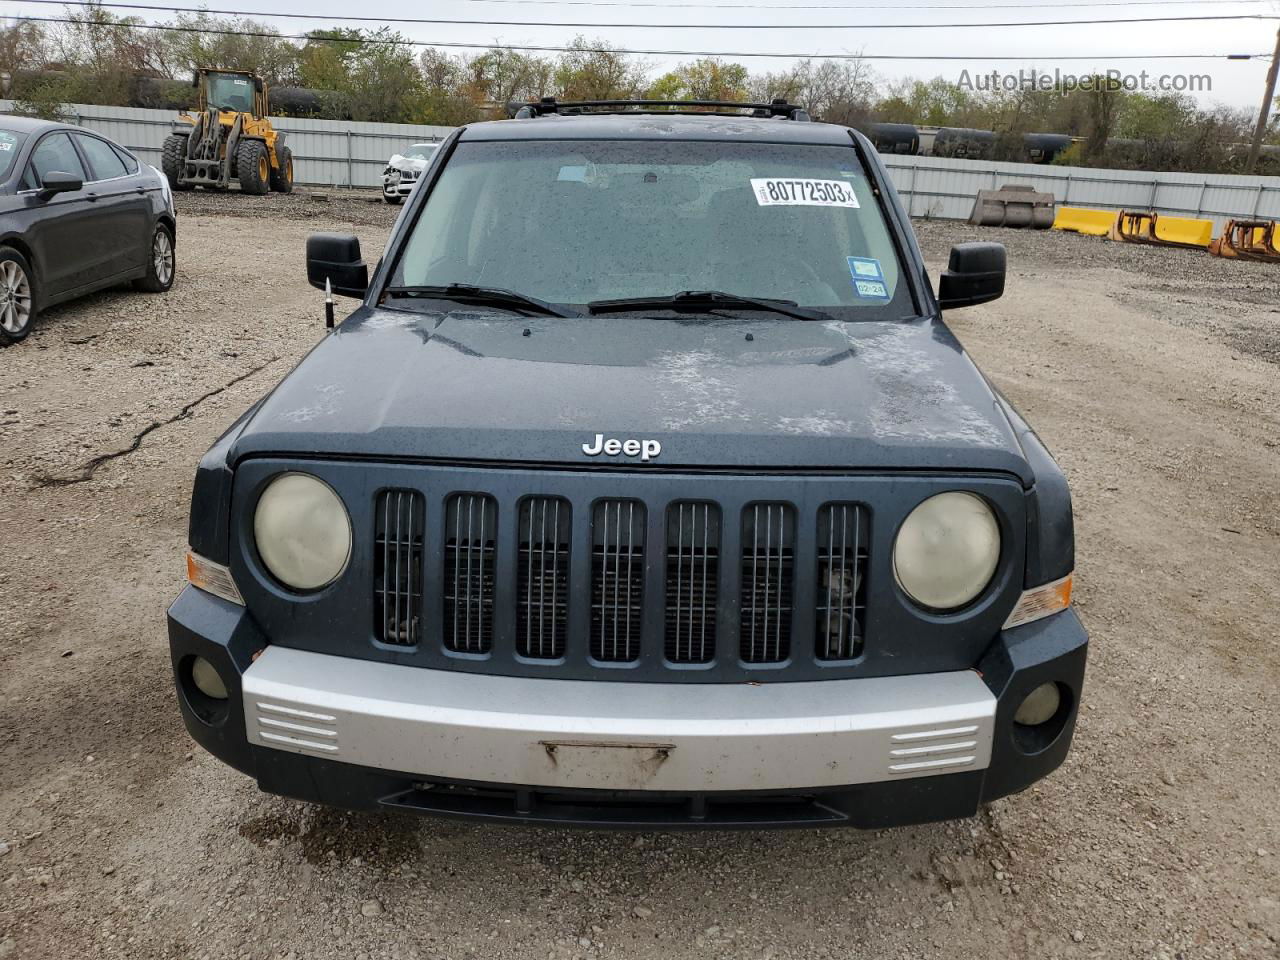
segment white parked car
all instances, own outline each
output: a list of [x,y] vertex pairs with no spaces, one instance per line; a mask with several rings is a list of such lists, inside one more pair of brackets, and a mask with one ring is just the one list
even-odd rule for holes
[[418,178],[430,162],[440,144],[434,143],[417,143],[405,150],[403,154],[396,154],[391,157],[383,174],[383,198],[387,203],[398,204],[409,195]]

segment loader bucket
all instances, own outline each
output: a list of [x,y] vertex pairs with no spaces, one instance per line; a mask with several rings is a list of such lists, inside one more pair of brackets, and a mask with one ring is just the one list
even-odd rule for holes
[[1121,210],[1109,235],[1113,240],[1163,246],[1203,249],[1208,247],[1212,238],[1212,221],[1199,219],[1162,216],[1154,212],[1138,212]]
[[1046,229],[1053,225],[1055,201],[1053,194],[1037,192],[1030,185],[1006,185],[997,190],[983,190],[978,192],[969,220],[972,225]]
[[1122,210],[1116,217],[1110,230],[1110,238],[1114,241],[1140,243],[1154,243],[1154,222],[1156,217],[1154,213],[1128,211]]
[[1280,226],[1274,221],[1230,220],[1220,237],[1212,241],[1209,248],[1211,253],[1216,256],[1280,263]]
[[1117,214],[1111,211],[1072,207],[1058,207],[1052,226],[1055,229],[1071,231],[1094,236],[1105,236],[1110,232],[1117,218]]

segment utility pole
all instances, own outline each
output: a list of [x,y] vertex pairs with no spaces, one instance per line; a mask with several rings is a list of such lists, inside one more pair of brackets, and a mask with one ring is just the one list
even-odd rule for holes
[[1277,76],[1280,69],[1280,30],[1278,28],[1275,47],[1267,77],[1264,95],[1246,166],[1246,173],[1253,173],[1261,151],[1262,142],[1269,123],[1270,115],[1277,82]]

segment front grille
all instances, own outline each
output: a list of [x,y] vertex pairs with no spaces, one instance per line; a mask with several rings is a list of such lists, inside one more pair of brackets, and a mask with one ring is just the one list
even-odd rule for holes
[[746,663],[774,663],[786,660],[790,654],[795,525],[794,509],[786,503],[755,503],[746,507],[742,520],[740,657]]
[[863,641],[862,631],[865,618],[866,520],[864,509],[857,504],[833,503],[821,507],[818,516],[817,602],[815,624],[815,655],[822,660],[852,659],[861,653]]
[[870,509],[866,503],[836,499],[845,491],[833,483],[820,493],[794,500],[741,498],[731,507],[711,499],[666,496],[590,498],[594,490],[499,496],[491,492],[431,492],[393,487],[380,490],[374,500],[372,560],[373,639],[439,666],[486,672],[481,664],[459,664],[457,657],[511,664],[516,673],[583,676],[582,671],[625,665],[628,679],[708,681],[785,673],[785,679],[848,675],[883,655],[869,636]]
[[595,660],[607,662],[632,662],[639,658],[641,633],[646,510],[643,503],[634,499],[600,500],[594,506],[592,520],[592,574],[590,652]]
[[422,559],[425,512],[423,495],[415,491],[397,489],[380,492],[376,505],[374,565],[376,636],[384,643],[403,646],[417,645],[420,638],[422,610]]
[[443,561],[444,591],[444,643],[448,649],[457,652],[484,654],[491,652],[493,637],[493,612],[495,577],[495,551],[497,531],[497,505],[494,498],[486,495],[465,493],[451,495],[446,502],[445,523],[445,545]]
[[673,663],[708,663],[715,656],[716,611],[720,530],[720,511],[715,504],[683,501],[670,505],[667,518],[665,633],[664,652],[667,660]]
[[567,501],[558,497],[528,497],[521,502],[518,530],[519,539],[516,649],[521,656],[539,659],[557,659],[563,657],[566,649],[571,519],[571,510]]

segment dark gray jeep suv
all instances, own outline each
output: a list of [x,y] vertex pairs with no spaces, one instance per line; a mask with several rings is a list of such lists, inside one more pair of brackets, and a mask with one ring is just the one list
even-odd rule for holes
[[1065,477],[1027,424],[982,376],[942,320],[940,310],[990,301],[1004,290],[1004,248],[990,243],[957,245],[935,296],[908,222],[872,145],[852,129],[814,122],[790,105],[670,104],[540,102],[511,120],[465,126],[443,143],[399,218],[370,281],[354,237],[314,235],[307,246],[310,281],[364,301],[288,377],[233,425],[201,461],[193,493],[187,587],[168,612],[179,704],[192,737],[270,792],[354,809],[384,807],[488,819],[621,826],[883,826],[963,816],[1052,772],[1067,754],[1081,693],[1087,638],[1071,606],[1073,522]]

